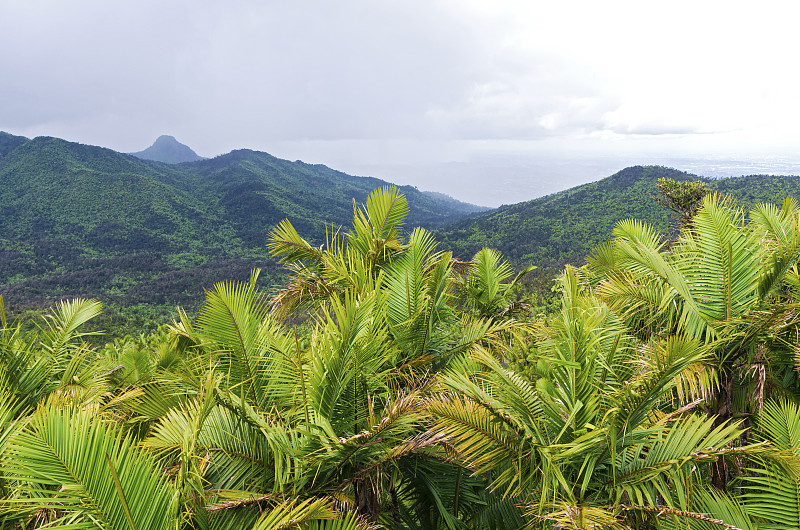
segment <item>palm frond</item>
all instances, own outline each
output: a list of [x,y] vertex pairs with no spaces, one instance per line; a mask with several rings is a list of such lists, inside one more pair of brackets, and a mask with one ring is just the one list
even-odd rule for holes
[[52,311],[46,315],[47,327],[42,347],[52,355],[59,362],[66,346],[71,341],[82,336],[98,334],[95,332],[88,333],[79,331],[80,326],[99,315],[102,310],[102,305],[99,301],[79,298],[77,299],[60,301]]
[[251,530],[292,530],[305,528],[313,522],[321,520],[331,520],[337,518],[337,512],[332,509],[326,500],[316,499],[307,499],[300,502],[286,501],[279,504],[272,509],[263,513],[256,522]]
[[306,240],[301,237],[288,219],[284,219],[271,231],[267,238],[267,248],[272,256],[278,257],[281,263],[286,264],[300,262],[312,264],[318,264],[322,258],[322,251],[311,246]]
[[658,527],[667,530],[756,530],[764,527],[752,518],[745,509],[736,499],[721,492],[712,490],[706,491],[701,490],[692,495],[691,504],[677,507],[658,505],[629,507],[625,510],[652,514],[658,521]]
[[[559,528],[566,530],[582,530],[592,528],[600,528],[612,530],[633,530],[621,520],[618,513],[603,507],[561,503],[552,507],[544,518],[552,522]],[[530,510],[528,514],[534,521],[541,517],[535,510]],[[528,527],[534,527],[533,523]]]
[[[14,502],[30,509],[55,509],[74,516],[74,522],[121,530],[129,528],[129,520],[123,507],[126,503],[130,508],[130,518],[137,529],[172,528],[177,516],[174,502],[175,492],[169,483],[163,478],[153,460],[117,429],[92,418],[90,412],[46,407],[39,409],[25,426],[7,440],[2,470],[8,480],[18,482],[27,495]],[[109,462],[117,473],[119,484],[115,485]]]

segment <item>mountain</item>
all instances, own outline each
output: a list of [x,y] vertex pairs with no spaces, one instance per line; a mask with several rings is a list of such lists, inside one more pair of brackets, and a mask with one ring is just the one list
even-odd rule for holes
[[[266,233],[283,218],[288,218],[304,237],[315,239],[324,236],[326,224],[337,226],[350,226],[353,214],[353,200],[357,204],[363,203],[371,191],[390,184],[382,180],[370,177],[355,177],[318,164],[313,165],[298,161],[292,162],[276,158],[266,153],[248,150],[237,150],[213,159],[192,164],[192,177],[184,182],[183,186],[213,204],[233,225],[237,233],[249,245],[263,245]],[[411,209],[406,225],[434,228],[479,212],[480,207],[422,192],[411,186],[398,186],[399,190],[407,197]]]
[[707,179],[674,169],[656,166],[636,166],[627,168],[604,179],[526,202],[505,206],[484,214],[456,222],[437,231],[437,237],[443,248],[452,249],[457,257],[468,259],[484,246],[498,249],[518,267],[534,264],[541,269],[557,270],[566,263],[581,265],[588,254],[599,244],[609,240],[614,226],[619,220],[631,218],[647,221],[663,233],[669,229],[670,212],[656,203],[653,197],[657,194],[656,181],[660,178],[670,178],[676,180],[703,180],[712,190],[730,195],[742,206],[747,207],[758,202],[780,203],[786,196],[800,197],[800,177],[791,177],[758,175],[719,179]]
[[28,138],[21,136],[17,136],[7,133],[0,131],[0,163],[2,163],[2,158],[9,152],[28,140]]
[[[280,268],[266,255],[265,236],[280,220],[289,217],[302,235],[316,245],[323,244],[326,227],[350,226],[354,201],[363,202],[372,190],[390,184],[379,179],[351,176],[323,166],[282,160],[260,151],[238,150],[219,157],[178,164],[149,161],[101,147],[78,144],[51,137],[24,138],[1,133],[0,141],[0,293],[13,311],[48,306],[61,297],[91,296],[116,305],[157,304],[193,306],[203,300],[203,287],[211,287],[215,281],[247,278],[252,267],[265,268],[262,278],[266,286],[280,279]],[[435,228],[467,216],[475,207],[428,195],[412,187],[401,187],[411,207],[408,225]]]
[[189,147],[179,142],[172,136],[166,135],[162,135],[149,147],[142,151],[129,154],[141,159],[156,161],[172,164],[186,162],[192,162],[204,159],[198,155]]
[[423,193],[429,196],[441,204],[446,205],[455,211],[470,215],[491,211],[493,208],[466,203],[459,201],[448,195],[443,193],[428,191],[423,191]]
[[[265,288],[282,281],[282,271],[264,249],[266,235],[281,220],[288,217],[303,237],[315,245],[323,245],[326,231],[350,226],[354,203],[362,203],[371,191],[390,183],[370,177],[355,177],[321,165],[279,159],[267,153],[241,149],[214,158],[176,164],[145,160],[108,149],[48,137],[26,138],[0,132],[0,291],[12,312],[46,307],[62,297],[96,297],[113,306],[137,306],[146,317],[153,306],[170,307],[179,304],[190,309],[202,301],[203,289],[220,280],[246,279],[254,266],[264,268],[261,278]],[[453,249],[457,257],[469,258],[484,245],[499,249],[518,266],[533,264],[554,270],[566,263],[580,264],[596,245],[608,240],[615,223],[624,218],[644,219],[665,232],[670,214],[653,200],[656,179],[696,180],[697,176],[669,168],[636,165],[601,180],[544,197],[486,212],[441,194],[422,192],[413,187],[400,187],[411,205],[407,227],[423,226],[436,231],[441,249]],[[788,195],[800,197],[800,179],[793,177],[753,176],[707,181],[710,187],[733,196],[747,205],[760,200],[778,202]]]

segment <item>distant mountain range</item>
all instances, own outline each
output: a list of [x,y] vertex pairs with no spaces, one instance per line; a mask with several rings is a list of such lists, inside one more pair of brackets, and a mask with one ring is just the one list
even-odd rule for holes
[[149,147],[142,151],[130,154],[138,158],[148,160],[174,164],[174,163],[193,162],[205,159],[198,155],[189,147],[179,142],[172,136],[166,135],[162,135]]
[[669,178],[680,181],[697,180],[706,182],[712,190],[731,196],[740,206],[747,208],[758,202],[781,203],[787,195],[800,199],[800,177],[757,175],[730,178],[708,179],[675,169],[658,166],[634,166],[622,170],[601,180],[521,203],[505,206],[473,218],[456,221],[437,231],[438,239],[444,247],[454,250],[454,254],[466,260],[485,245],[498,249],[518,267],[534,264],[541,269],[558,269],[566,263],[580,265],[596,246],[608,240],[616,223],[624,219],[634,218],[648,222],[664,234],[669,228],[670,212],[656,203],[656,181],[660,178]]
[[[45,307],[62,297],[95,297],[116,306],[195,306],[203,299],[203,289],[217,281],[247,278],[252,267],[262,267],[264,286],[281,281],[281,271],[264,249],[266,235],[281,220],[288,217],[301,235],[317,246],[324,242],[326,227],[350,226],[354,203],[362,203],[373,189],[391,184],[371,177],[355,177],[324,166],[281,160],[261,151],[237,150],[212,159],[153,161],[95,146],[84,145],[48,137],[30,139],[0,132],[0,291],[11,311]],[[399,187],[408,199],[411,211],[407,227],[424,226],[435,231],[442,250],[454,250],[457,257],[468,259],[484,245],[499,249],[518,266],[532,264],[553,271],[567,263],[579,264],[596,245],[607,240],[615,223],[624,218],[641,218],[665,232],[670,215],[653,200],[656,179],[665,177],[681,180],[700,178],[678,170],[654,166],[635,166],[601,180],[533,200],[489,211],[439,194],[422,192],[413,187]],[[792,177],[752,176],[707,181],[712,188],[735,196],[742,204],[764,201],[780,202],[786,195],[800,196],[800,179]],[[170,137],[160,137],[152,147],[183,145]]]
[[[265,267],[264,283],[277,280],[278,268],[268,258],[264,247],[266,235],[281,219],[289,217],[301,234],[317,245],[324,241],[326,224],[335,227],[351,224],[354,200],[362,203],[373,189],[391,184],[374,178],[354,177],[323,166],[282,160],[262,152],[239,150],[211,159],[173,164],[145,160],[108,149],[46,137],[29,139],[0,132],[0,291],[10,308],[45,307],[60,297],[91,296],[122,305],[143,303],[192,305],[203,298],[202,288],[224,279],[245,279],[254,266]],[[410,224],[433,228],[487,210],[409,187],[401,187],[411,206]]]

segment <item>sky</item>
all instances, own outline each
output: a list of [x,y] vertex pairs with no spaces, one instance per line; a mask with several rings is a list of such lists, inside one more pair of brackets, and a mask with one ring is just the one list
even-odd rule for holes
[[30,137],[44,135],[131,152],[146,148],[161,134],[171,134],[203,156],[212,157],[240,147],[261,150],[286,159],[324,164],[351,174],[372,176],[488,206],[519,202],[604,177],[629,165],[656,163],[716,176],[754,172],[800,173],[800,74],[796,25],[800,9],[791,2],[683,1],[657,2],[625,1],[383,0],[292,1],[0,0],[0,130]]

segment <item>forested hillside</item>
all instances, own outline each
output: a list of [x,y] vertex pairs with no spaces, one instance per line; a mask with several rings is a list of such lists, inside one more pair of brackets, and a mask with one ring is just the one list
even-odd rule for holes
[[[317,245],[323,242],[326,224],[334,230],[352,217],[353,200],[363,201],[370,191],[389,184],[374,178],[354,177],[322,166],[282,160],[261,152],[240,150],[212,159],[174,165],[148,161],[107,149],[46,137],[31,139],[0,133],[0,290],[12,311],[30,307],[48,307],[59,297],[92,296],[120,305],[161,304],[195,307],[202,301],[202,289],[222,278],[246,278],[253,267],[265,267],[262,283],[271,284],[279,270],[264,250],[265,236],[282,218],[292,218],[301,234]],[[416,211],[411,223],[431,227],[478,212],[482,208],[432,196],[409,187],[401,188]]]
[[[165,311],[177,304],[196,309],[201,301],[202,289],[221,279],[244,279],[254,267],[262,267],[261,284],[272,286],[283,272],[264,250],[265,235],[286,217],[304,238],[318,246],[324,242],[326,231],[348,224],[355,202],[363,202],[371,191],[388,184],[380,179],[350,176],[324,166],[288,161],[257,151],[239,150],[211,159],[172,164],[144,160],[107,149],[45,137],[31,139],[0,133],[0,289],[11,311],[49,307],[57,299],[74,296],[94,296],[113,306],[162,306]],[[541,198],[489,211],[439,194],[421,192],[412,187],[400,187],[411,207],[407,227],[423,226],[435,230],[439,239],[461,259],[468,259],[484,246],[499,249],[518,269],[533,264],[554,274],[565,263],[580,264],[597,245],[607,240],[616,222],[630,217],[645,221],[664,232],[671,214],[654,200],[656,179],[694,180],[698,177],[674,169],[637,165],[601,180]],[[793,177],[754,176],[705,181],[710,188],[734,196],[743,206],[787,196],[800,197],[800,180]]]
[[518,267],[535,264],[543,268],[558,269],[566,263],[580,265],[596,246],[608,240],[616,223],[624,219],[638,219],[648,223],[661,232],[666,232],[670,221],[670,212],[658,204],[654,198],[657,194],[656,182],[660,177],[681,181],[695,180],[705,182],[712,191],[729,195],[745,208],[759,202],[779,202],[788,195],[800,199],[800,178],[762,175],[720,179],[706,179],[679,170],[657,166],[636,166],[627,168],[601,180],[522,203],[502,207],[476,217],[455,222],[437,231],[437,237],[460,257],[466,259],[485,246],[500,250]]

